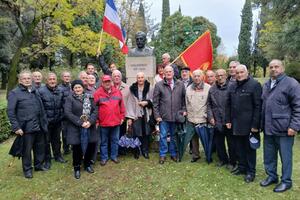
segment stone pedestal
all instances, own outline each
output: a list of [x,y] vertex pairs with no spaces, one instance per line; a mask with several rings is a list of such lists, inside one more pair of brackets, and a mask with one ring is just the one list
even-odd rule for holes
[[144,72],[145,76],[145,80],[146,78],[153,86],[154,79],[156,72],[156,61],[155,57],[151,56],[147,56],[149,57],[126,57],[125,65],[126,67],[126,72],[127,84],[130,85],[135,82],[136,82],[136,76],[138,72]]

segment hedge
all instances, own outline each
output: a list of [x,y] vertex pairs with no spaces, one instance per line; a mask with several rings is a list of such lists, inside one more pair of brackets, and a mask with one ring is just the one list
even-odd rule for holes
[[0,108],[0,142],[2,142],[7,139],[11,136],[11,129],[10,124],[8,120],[6,112],[6,108]]

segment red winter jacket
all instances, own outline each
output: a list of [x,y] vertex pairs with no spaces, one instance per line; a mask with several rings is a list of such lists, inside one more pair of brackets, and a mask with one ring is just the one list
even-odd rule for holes
[[102,86],[94,93],[94,99],[97,106],[98,104],[98,124],[103,127],[109,127],[116,126],[121,124],[121,120],[123,120],[125,116],[125,108],[121,92],[117,89],[114,87],[112,87],[111,92],[112,93],[108,93]]

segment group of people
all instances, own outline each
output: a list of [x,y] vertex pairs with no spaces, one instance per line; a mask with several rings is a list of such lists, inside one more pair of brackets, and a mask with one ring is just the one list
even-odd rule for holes
[[[294,136],[300,129],[300,86],[298,82],[284,73],[284,66],[282,61],[274,59],[269,63],[270,73],[270,79],[262,86],[250,75],[246,66],[241,64],[237,61],[230,62],[228,72],[223,69],[204,71],[198,70],[192,71],[186,66],[179,71],[177,66],[169,64],[170,58],[169,54],[163,54],[163,64],[157,66],[157,75],[152,82],[145,79],[145,73],[139,72],[136,76],[136,82],[129,86],[122,81],[122,74],[113,63],[107,66],[102,55],[98,59],[104,75],[100,78],[92,64],[86,64],[86,70],[79,72],[78,79],[71,81],[71,72],[63,72],[61,76],[62,83],[58,85],[58,79],[55,73],[49,73],[46,78],[45,86],[42,82],[42,76],[40,72],[22,71],[19,75],[19,85],[9,93],[7,113],[12,127],[12,131],[24,138],[24,149],[22,159],[23,172],[26,178],[33,178],[31,153],[33,149],[35,171],[45,171],[51,168],[52,149],[54,160],[61,163],[66,162],[61,153],[62,146],[65,154],[70,153],[71,144],[74,172],[74,178],[79,179],[81,175],[80,168],[82,161],[85,169],[88,173],[94,173],[93,166],[97,159],[97,153],[100,149],[100,165],[105,166],[109,160],[115,163],[119,163],[118,155],[120,150],[118,143],[121,135],[125,135],[130,131],[141,143],[141,147],[134,150],[134,158],[138,159],[140,155],[149,160],[150,134],[158,125],[159,135],[159,164],[164,164],[169,151],[171,160],[178,163],[178,153],[176,138],[178,124],[185,124],[192,137],[191,141],[192,163],[200,159],[199,142],[196,127],[213,127],[215,146],[219,161],[218,167],[227,166],[233,175],[244,175],[245,182],[249,183],[254,181],[256,172],[256,150],[259,145],[252,140],[260,142],[260,131],[264,132],[263,149],[265,170],[268,177],[259,184],[264,187],[278,182],[277,165],[277,157],[278,151],[281,158],[282,166],[281,182],[274,188],[274,192],[282,192],[292,188],[292,149],[294,141]],[[63,144],[61,146],[61,132]]]

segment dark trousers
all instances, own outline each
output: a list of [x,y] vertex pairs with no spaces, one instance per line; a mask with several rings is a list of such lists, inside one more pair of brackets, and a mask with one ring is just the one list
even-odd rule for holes
[[149,153],[150,136],[151,135],[142,135],[144,136],[140,136],[138,137],[141,143],[141,151],[144,153]]
[[32,156],[31,152],[33,149],[34,161],[34,167],[37,168],[41,168],[44,160],[45,152],[45,135],[41,132],[38,132],[34,133],[26,133],[21,137],[24,137],[22,163],[23,170],[24,172],[30,170],[32,170]]
[[61,156],[61,143],[60,136],[61,128],[61,124],[49,124],[48,127],[48,133],[46,133],[46,144],[45,157],[45,161],[50,162],[51,160],[51,152],[50,143],[51,145],[53,154],[55,159]]
[[256,168],[256,150],[255,150],[250,147],[249,136],[250,135],[245,135],[247,136],[235,136],[236,138],[236,146],[238,154],[238,166],[239,170],[245,172],[250,175],[255,176]]
[[[234,166],[235,164],[236,166],[237,161],[235,148],[234,137],[229,131],[226,127],[223,127],[223,131],[219,131],[218,129],[215,129],[215,134],[214,134],[216,141],[216,149],[219,160],[224,163],[228,163]],[[227,154],[225,142],[225,138],[226,139],[228,150],[228,154]]]
[[66,131],[67,126],[66,128],[65,123],[66,122],[62,121],[62,136],[63,148],[64,152],[68,152],[70,150],[70,146],[71,145],[67,144],[66,136],[67,130]]
[[73,166],[75,170],[80,170],[80,166],[83,159],[84,167],[86,168],[90,166],[91,164],[91,160],[94,153],[95,148],[96,144],[97,143],[88,143],[88,145],[84,156],[81,148],[81,144],[76,145],[72,145],[72,149],[73,151],[72,155],[73,159]]
[[264,135],[264,162],[265,170],[268,176],[269,176],[275,180],[278,179],[277,169],[278,157],[278,151],[280,156],[282,165],[282,171],[281,182],[288,184],[292,184],[291,175],[292,177],[292,162],[293,154],[292,150],[294,142],[294,137],[285,136],[279,137],[281,136],[274,136]]

